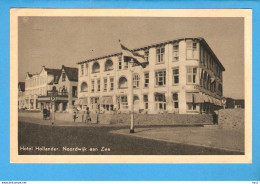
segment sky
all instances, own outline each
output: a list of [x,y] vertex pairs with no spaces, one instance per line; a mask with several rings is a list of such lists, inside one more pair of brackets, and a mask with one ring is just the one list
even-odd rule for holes
[[120,52],[119,39],[130,49],[132,49],[177,38],[194,37],[203,37],[221,62],[226,70],[223,74],[223,92],[225,97],[229,97],[243,99],[244,97],[244,18],[194,18],[154,17],[19,17],[18,22],[18,81],[24,81],[27,72],[32,73],[39,73],[43,65],[49,68],[56,68],[60,69],[62,65],[73,67],[77,67],[77,62],[92,58]]

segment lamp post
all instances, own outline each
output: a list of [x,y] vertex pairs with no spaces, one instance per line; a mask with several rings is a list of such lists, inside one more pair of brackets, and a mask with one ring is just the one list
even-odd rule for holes
[[134,69],[133,64],[134,64],[133,59],[131,59],[130,72],[130,100],[129,98],[130,104],[130,108],[131,118],[130,116],[131,120],[130,129],[130,133],[134,133],[134,101],[133,86],[133,73]]

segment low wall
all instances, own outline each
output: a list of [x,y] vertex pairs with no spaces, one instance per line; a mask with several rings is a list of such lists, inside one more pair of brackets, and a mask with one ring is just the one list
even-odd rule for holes
[[242,130],[244,130],[244,109],[221,109],[223,110],[219,110],[219,114],[218,123],[219,128],[224,129]]
[[[183,124],[212,124],[213,120],[212,115],[206,114],[171,114],[166,113],[162,114],[135,114],[134,116],[134,120],[136,125],[162,125]],[[130,124],[130,114],[99,114],[99,123],[104,124]],[[73,120],[73,114],[69,113],[55,113],[55,118],[56,120],[72,122]],[[41,118],[41,120],[43,116],[42,113],[19,112],[19,116],[37,118]],[[97,114],[91,114],[91,118],[93,123],[95,123],[97,118]],[[76,122],[81,122],[82,120],[82,114],[77,114],[77,118]]]

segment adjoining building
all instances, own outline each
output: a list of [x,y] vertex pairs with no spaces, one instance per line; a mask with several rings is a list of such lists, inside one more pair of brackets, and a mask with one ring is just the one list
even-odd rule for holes
[[[144,56],[147,62],[145,68],[138,66],[133,67],[133,83],[134,93],[133,102],[135,111],[153,114],[162,112],[186,114],[187,113],[209,113],[221,107],[221,101],[223,93],[223,79],[222,74],[225,69],[207,43],[203,38],[183,38],[146,46],[141,48],[133,49],[132,51]],[[130,75],[131,77],[130,65],[122,53],[113,54],[78,62],[79,72],[78,81],[79,99],[75,105],[80,105],[81,107],[88,106],[92,111],[100,107],[100,111],[109,112],[113,111],[122,112],[129,112],[130,96]]]
[[25,82],[19,82],[18,85],[18,109],[24,109],[26,107],[25,102]]
[[61,69],[54,69],[46,68],[43,65],[41,72],[38,74],[31,74],[27,73],[25,84],[25,88],[27,104],[28,109],[37,109],[42,110],[45,108],[50,107],[51,103],[50,94],[53,90],[58,92],[57,93],[55,104],[55,111],[66,111],[73,108],[74,103],[77,98],[77,92],[78,68],[65,67],[63,64]]
[[245,108],[245,104],[244,99],[240,99],[226,98],[226,108]]

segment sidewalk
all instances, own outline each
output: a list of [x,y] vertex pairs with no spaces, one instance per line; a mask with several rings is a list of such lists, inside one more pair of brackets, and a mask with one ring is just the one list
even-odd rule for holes
[[[18,119],[18,121],[24,122],[37,124],[42,125],[52,125],[52,121],[50,120],[44,120],[39,118],[31,117],[27,117],[19,116]],[[86,123],[69,121],[65,121],[55,120],[54,126],[87,126],[100,125],[95,122],[96,123],[91,122],[93,123],[87,123],[86,125]]]
[[216,126],[214,127],[176,127],[154,128],[136,128],[135,133],[131,134],[129,133],[129,129],[123,129],[111,131],[110,133],[119,134],[129,136],[134,136],[149,139],[169,142],[174,143],[178,143],[190,145],[207,147],[225,150],[231,151],[235,151],[244,152],[244,132],[226,130],[224,129],[220,129]]

